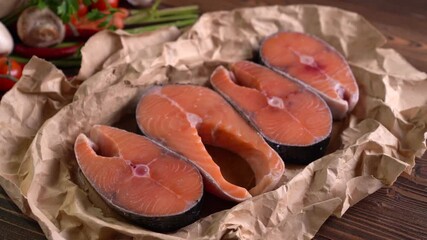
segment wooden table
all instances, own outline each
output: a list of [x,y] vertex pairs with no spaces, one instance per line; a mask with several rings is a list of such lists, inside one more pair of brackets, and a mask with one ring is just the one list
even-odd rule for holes
[[[322,226],[315,239],[399,239],[427,239],[427,154],[424,158],[418,159],[412,175],[403,174],[392,187],[382,189],[366,198],[348,210],[342,219],[332,217]],[[304,0],[216,0],[212,1],[202,0],[163,0],[163,4],[171,6],[194,4],[199,4],[203,12],[218,10],[227,10],[239,7],[260,5],[310,3],[335,6],[356,12],[364,16],[384,34],[389,40],[387,47],[393,48],[399,52],[419,70],[427,72],[427,0],[314,0],[310,1]],[[14,240],[25,239],[46,239],[37,223],[22,214],[1,189],[0,194],[0,239]]]

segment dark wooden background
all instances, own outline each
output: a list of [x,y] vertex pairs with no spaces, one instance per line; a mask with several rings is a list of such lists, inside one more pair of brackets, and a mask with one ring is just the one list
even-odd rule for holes
[[[411,175],[403,174],[392,187],[382,189],[366,198],[348,210],[342,219],[331,217],[322,227],[314,239],[334,239],[338,240],[351,239],[367,239],[371,240],[380,239],[427,239],[427,155],[418,160]],[[334,6],[353,11],[364,16],[388,38],[387,47],[394,48],[419,70],[427,72],[427,0],[300,0],[266,0],[262,1],[252,0],[163,0],[164,5],[171,6],[198,4],[204,12],[218,10],[228,10],[239,7],[250,6],[280,4],[285,5],[303,3],[310,3]],[[0,188],[0,239],[10,240],[45,239],[37,223],[22,214]]]

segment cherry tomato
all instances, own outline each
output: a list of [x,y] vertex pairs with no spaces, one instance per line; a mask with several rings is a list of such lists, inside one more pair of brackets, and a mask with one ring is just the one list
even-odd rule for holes
[[7,57],[1,57],[0,60],[0,91],[7,91],[12,88],[15,83],[13,79],[18,80],[22,75],[22,68],[20,64],[14,60],[6,58]]
[[88,7],[84,4],[82,0],[79,0],[79,7],[77,12],[77,16],[80,17],[81,17],[85,16],[88,12]]
[[83,0],[79,0],[79,7],[76,13],[71,16],[70,22],[73,23],[77,22],[79,20],[77,19],[83,18],[85,17],[89,10],[88,6],[86,6],[83,2]]
[[116,27],[118,29],[123,29],[125,24],[125,19],[129,16],[129,12],[128,10],[123,8],[119,8],[119,11],[115,13],[114,13],[112,21],[112,25]]
[[92,4],[92,8],[95,8],[101,11],[104,11],[109,9],[109,7],[116,8],[119,6],[119,0],[98,0],[97,2]]
[[[77,31],[77,35],[67,24],[66,29],[66,39],[71,40],[85,40],[87,39],[99,31],[109,27],[113,26],[118,29],[122,29],[124,26],[124,21],[129,14],[129,10],[122,8],[118,8],[118,11],[113,14],[113,17],[110,22],[107,26],[101,28],[99,25],[106,19],[101,19],[93,21],[86,18],[88,17],[83,17],[79,19],[72,19],[72,23]],[[103,12],[107,13],[108,11]]]

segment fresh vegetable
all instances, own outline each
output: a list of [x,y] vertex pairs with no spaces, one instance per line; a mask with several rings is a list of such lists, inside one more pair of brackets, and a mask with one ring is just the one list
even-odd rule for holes
[[78,17],[83,17],[87,14],[89,9],[88,10],[88,6],[84,4],[83,0],[79,0],[79,4],[77,14]]
[[62,42],[65,36],[65,28],[60,18],[53,12],[48,8],[41,8],[35,7],[30,7],[23,11],[20,16],[17,23],[17,27],[18,35],[23,43],[29,46],[36,47],[46,47],[54,45]]
[[101,11],[105,11],[110,9],[111,8],[117,8],[119,5],[119,0],[98,0],[93,3],[92,4],[92,8],[95,8]]
[[[76,68],[80,67],[81,61],[81,56],[72,56],[72,57],[57,59],[52,60],[48,61],[50,62],[56,66],[56,67],[65,69],[66,68]],[[11,55],[10,58],[23,65],[29,62],[30,59],[28,58],[18,56],[14,55]]]
[[[101,11],[97,8],[93,7],[96,3],[103,1],[101,0],[30,0],[31,5],[36,6],[39,8],[49,8],[61,19],[64,24],[68,24],[73,18],[77,18],[81,17],[86,16],[86,14],[98,17],[98,18],[107,17],[111,13],[115,13],[118,4],[110,4],[111,7],[104,9],[109,12],[105,14],[99,12]],[[115,1],[118,3],[118,0]]]
[[4,56],[8,55],[12,52],[14,43],[11,35],[7,28],[0,22],[0,56]]
[[[149,8],[131,10],[119,8],[119,1],[105,0],[27,0],[31,6],[23,11],[18,20],[17,29],[18,35],[21,39],[22,43],[17,44],[11,57],[19,62],[26,63],[34,55],[48,60],[60,68],[75,68],[80,67],[81,57],[78,53],[79,46],[75,44],[74,45],[60,44],[65,38],[67,42],[74,41],[83,42],[101,30],[108,29],[112,30],[121,29],[130,33],[140,33],[150,31],[169,26],[175,26],[180,28],[188,26],[194,23],[198,18],[199,12],[198,6],[191,6],[163,9],[159,9],[160,0],[153,0]],[[7,16],[8,27],[13,27],[16,21],[18,15]]]
[[167,22],[192,19],[197,19],[199,14],[199,9],[197,5],[193,5],[181,7],[161,9],[159,11],[157,8],[157,2],[153,7],[147,10],[130,10],[130,16],[126,18],[125,23],[126,26],[141,25],[149,25],[155,23]]
[[181,28],[189,26],[193,24],[197,21],[199,14],[199,9],[197,5],[193,5],[181,7],[171,8],[162,9],[158,10],[158,6],[161,1],[156,1],[151,8],[142,10],[131,10],[130,13],[132,15],[125,19],[125,31],[135,34],[149,31],[153,31],[163,27],[174,26]]
[[128,15],[128,10],[123,8],[115,10],[113,14],[101,13],[100,18],[95,18],[95,21],[89,14],[85,16],[78,19],[72,19],[70,23],[66,27],[66,39],[87,39],[94,34],[101,30],[106,29],[120,29],[124,28],[124,23],[125,19]]
[[0,91],[7,91],[13,87],[13,86],[18,80],[22,75],[22,68],[20,64],[16,61],[7,57],[1,57],[0,60]]
[[15,53],[24,57],[26,57],[30,58],[34,55],[41,58],[48,59],[56,59],[68,57],[74,55],[80,48],[82,44],[83,43],[63,43],[53,47],[38,48],[30,47],[26,46],[22,44],[16,44],[14,51]]
[[66,35],[65,39],[70,40],[86,40],[88,39],[99,31],[99,29],[97,28],[92,28],[92,25],[90,25],[86,28],[87,27],[83,25],[77,26],[77,27],[71,24],[67,25],[66,26]]
[[140,33],[154,31],[161,28],[174,26],[180,28],[186,27],[191,25],[195,23],[196,21],[196,19],[188,19],[190,20],[185,20],[170,22],[152,25],[149,25],[141,27],[129,29],[124,29],[129,33],[134,34],[138,34]]
[[36,6],[40,9],[48,8],[54,12],[62,21],[62,22],[67,23],[70,21],[71,17],[78,13],[80,9],[82,4],[86,6],[86,7],[96,0],[32,0],[30,1],[31,5]]

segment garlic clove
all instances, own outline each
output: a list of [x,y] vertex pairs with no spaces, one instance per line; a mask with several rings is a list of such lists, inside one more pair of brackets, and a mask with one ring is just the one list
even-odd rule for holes
[[14,43],[13,39],[10,33],[6,27],[0,21],[0,56],[4,56],[8,55],[13,51]]

